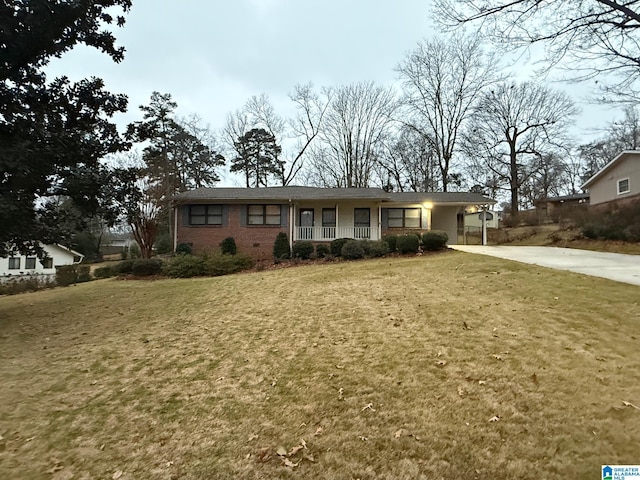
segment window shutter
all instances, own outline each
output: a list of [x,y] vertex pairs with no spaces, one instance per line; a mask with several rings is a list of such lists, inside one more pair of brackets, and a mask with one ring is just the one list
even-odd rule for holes
[[240,225],[242,226],[246,226],[247,224],[248,210],[248,205],[240,205]]
[[386,229],[389,228],[388,225],[388,209],[386,208],[382,208],[381,211],[381,227],[382,229]]
[[183,205],[179,207],[179,209],[181,220],[183,226],[188,225],[189,225],[189,205]]
[[288,226],[288,216],[289,210],[288,205],[281,205],[281,218],[280,225],[284,227]]
[[228,226],[229,216],[229,205],[223,205],[222,208],[222,226]]

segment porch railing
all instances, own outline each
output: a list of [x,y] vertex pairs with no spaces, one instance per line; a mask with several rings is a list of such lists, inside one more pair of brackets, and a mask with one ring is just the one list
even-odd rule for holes
[[323,241],[330,241],[339,238],[368,239],[378,240],[380,237],[379,227],[295,227],[294,234],[294,240]]

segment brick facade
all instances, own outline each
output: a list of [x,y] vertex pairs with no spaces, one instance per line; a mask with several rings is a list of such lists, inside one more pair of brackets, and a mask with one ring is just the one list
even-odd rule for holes
[[239,252],[247,253],[258,259],[270,259],[273,255],[273,246],[277,235],[281,232],[288,234],[289,229],[286,225],[274,226],[253,226],[241,224],[241,209],[246,206],[237,204],[228,206],[228,213],[226,225],[189,225],[186,218],[185,206],[178,210],[179,214],[178,224],[176,233],[177,241],[176,245],[184,243],[192,245],[194,253],[200,253],[220,250],[219,246],[223,239],[230,237],[234,238]]

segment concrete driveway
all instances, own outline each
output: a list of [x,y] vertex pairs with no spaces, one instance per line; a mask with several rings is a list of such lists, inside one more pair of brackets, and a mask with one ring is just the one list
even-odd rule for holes
[[567,270],[587,275],[595,276],[640,286],[640,255],[620,254],[554,247],[522,246],[487,246],[465,245],[453,245],[449,248],[466,252],[486,255],[562,270]]

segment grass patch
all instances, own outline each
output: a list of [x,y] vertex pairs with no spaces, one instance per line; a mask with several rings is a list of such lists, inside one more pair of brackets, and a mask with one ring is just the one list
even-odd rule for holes
[[123,479],[286,478],[342,479],[347,478],[529,479],[598,478],[601,464],[635,464],[640,442],[640,412],[622,402],[640,406],[639,313],[638,287],[456,251],[439,255],[340,263],[212,278],[148,281],[103,280],[61,289],[0,298],[0,478],[110,478],[120,470]]

